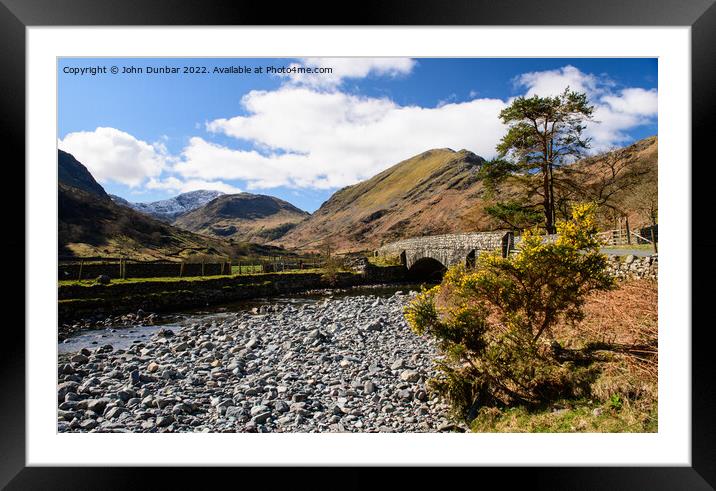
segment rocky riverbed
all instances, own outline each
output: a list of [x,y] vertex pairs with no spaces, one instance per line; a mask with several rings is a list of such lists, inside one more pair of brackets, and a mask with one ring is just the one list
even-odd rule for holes
[[90,330],[97,330],[121,327],[129,327],[137,325],[152,325],[169,322],[177,318],[177,316],[167,315],[162,315],[155,313],[146,313],[140,309],[135,313],[131,313],[106,317],[102,316],[79,320],[72,323],[64,323],[59,326],[59,340],[62,341],[80,332]]
[[435,345],[432,340],[414,335],[403,318],[403,308],[415,292],[397,292],[389,297],[367,294],[337,298],[329,297],[313,303],[267,305],[250,312],[244,311],[188,323],[178,329],[162,329],[145,341],[137,341],[125,350],[106,345],[61,356],[58,362],[58,430],[64,432],[425,432],[461,430],[447,421],[447,405],[427,392],[424,381],[434,374]]

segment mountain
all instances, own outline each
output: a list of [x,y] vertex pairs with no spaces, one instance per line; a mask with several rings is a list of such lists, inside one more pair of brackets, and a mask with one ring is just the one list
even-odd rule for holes
[[289,230],[310,216],[307,212],[301,210],[286,201],[270,196],[246,193],[219,196],[201,207],[180,216],[174,222],[176,226],[195,232],[218,237],[239,239],[256,243],[264,243],[282,236]]
[[89,257],[122,257],[145,260],[165,259],[174,260],[186,260],[192,257],[236,257],[240,255],[275,254],[286,252],[278,249],[243,243],[233,243],[213,237],[202,236],[173,226],[130,208],[115,203],[81,163],[65,152],[59,151],[58,210],[58,251],[60,256]]
[[64,256],[87,257],[125,257],[144,260],[165,259],[186,259],[194,255],[217,256],[228,257],[230,249],[227,244],[212,238],[204,237],[177,228],[126,207],[117,204],[107,197],[103,197],[60,182],[58,186],[59,236],[59,255]]
[[97,183],[94,178],[85,166],[76,160],[74,156],[61,150],[58,150],[58,177],[59,181],[65,184],[98,196],[106,197],[107,194],[101,185]]
[[[510,226],[487,213],[486,207],[496,202],[525,199],[519,177],[511,176],[494,191],[486,187],[479,171],[485,160],[466,150],[436,149],[425,152],[395,165],[368,180],[340,189],[306,220],[298,224],[283,236],[269,243],[293,249],[317,250],[327,241],[338,251],[372,250],[385,243],[404,238],[437,234],[504,229]],[[556,171],[555,177],[582,190],[578,194],[567,188],[555,190],[571,200],[596,201],[601,204],[598,218],[601,229],[614,228],[614,216],[628,216],[632,228],[647,225],[654,220],[657,204],[658,142],[656,137],[650,137],[623,148],[582,160]],[[532,201],[537,204],[540,197],[534,194]]]
[[114,195],[110,195],[111,199],[117,203],[131,208],[156,218],[170,223],[183,214],[194,210],[203,206],[212,200],[224,194],[223,192],[212,190],[198,190],[180,194],[174,198],[152,202],[144,203],[132,203],[123,198]]
[[299,224],[285,235],[274,242],[290,248],[314,250],[327,238],[337,250],[355,250],[376,248],[383,242],[390,242],[399,238],[462,231],[464,226],[457,216],[460,210],[479,199],[483,191],[478,172],[484,159],[467,150],[433,149],[397,164],[365,181],[339,190],[332,196],[308,219]]

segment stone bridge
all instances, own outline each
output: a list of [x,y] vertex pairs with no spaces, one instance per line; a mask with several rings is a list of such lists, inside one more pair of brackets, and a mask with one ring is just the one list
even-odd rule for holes
[[444,268],[460,263],[468,265],[474,264],[475,258],[483,251],[501,251],[504,258],[514,246],[514,234],[510,231],[496,231],[494,232],[482,232],[451,234],[419,237],[410,238],[383,245],[374,253],[379,256],[392,257],[400,257],[402,263],[410,270],[422,263],[437,261]]

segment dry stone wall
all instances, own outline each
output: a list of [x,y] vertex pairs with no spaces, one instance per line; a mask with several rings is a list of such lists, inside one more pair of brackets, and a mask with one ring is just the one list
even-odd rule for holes
[[612,255],[608,257],[608,271],[614,276],[619,279],[639,279],[643,278],[654,279],[658,279],[658,255],[653,255],[641,257],[632,255],[620,256]]

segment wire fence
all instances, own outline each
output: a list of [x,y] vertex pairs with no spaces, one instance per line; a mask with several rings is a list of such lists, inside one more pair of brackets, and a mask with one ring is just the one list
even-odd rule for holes
[[58,257],[58,280],[81,280],[94,279],[105,275],[111,279],[179,277],[217,276],[254,274],[316,269],[322,268],[325,262],[319,257],[271,256],[218,259],[208,260],[175,261],[159,260],[136,260],[118,257]]

